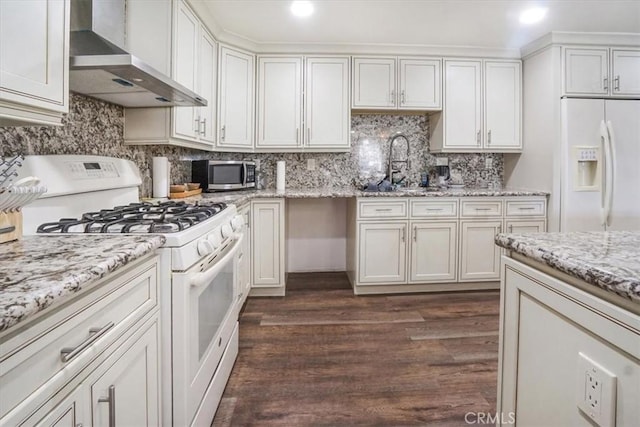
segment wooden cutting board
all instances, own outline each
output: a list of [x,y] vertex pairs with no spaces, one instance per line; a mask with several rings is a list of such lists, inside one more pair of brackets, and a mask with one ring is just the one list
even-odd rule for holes
[[174,192],[170,193],[169,196],[170,199],[179,199],[194,196],[202,193],[202,189],[200,188],[198,189],[189,191],[179,192],[174,193]]
[[12,212],[8,212],[0,211],[0,229],[8,227],[15,227],[14,230],[8,233],[4,233],[0,234],[0,243],[11,242],[9,241],[19,240],[22,236],[23,229],[22,226],[22,211]]

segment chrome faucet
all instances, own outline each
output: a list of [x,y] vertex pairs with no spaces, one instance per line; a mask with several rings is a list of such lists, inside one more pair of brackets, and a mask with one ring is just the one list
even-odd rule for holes
[[[399,172],[399,170],[393,170],[393,163],[406,163],[407,167],[407,173],[409,168],[410,148],[409,140],[403,133],[397,133],[389,138],[389,151],[388,174],[389,183],[393,184],[393,173]],[[404,138],[407,143],[407,156],[405,160],[393,160],[393,152],[394,142],[399,138]],[[407,178],[405,175],[400,181]]]

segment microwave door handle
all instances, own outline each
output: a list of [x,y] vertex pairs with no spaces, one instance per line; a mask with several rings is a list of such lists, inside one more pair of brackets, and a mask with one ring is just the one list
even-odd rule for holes
[[247,164],[245,163],[243,163],[243,170],[242,187],[245,188],[246,188],[247,184]]
[[190,280],[191,287],[200,287],[208,283],[216,276],[217,276],[224,267],[228,261],[234,257],[240,248],[242,244],[244,238],[244,234],[241,234],[239,238],[235,242],[233,248],[221,259],[216,262],[213,267],[203,272],[195,274]]

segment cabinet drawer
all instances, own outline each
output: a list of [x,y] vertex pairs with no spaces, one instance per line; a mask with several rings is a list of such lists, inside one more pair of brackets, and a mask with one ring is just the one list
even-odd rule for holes
[[407,200],[399,199],[394,200],[359,201],[358,206],[358,219],[364,219],[396,218],[407,218]]
[[458,204],[457,200],[411,200],[411,210],[410,208],[411,217],[419,218],[434,217],[457,217],[458,211]]
[[[146,262],[114,279],[94,288],[86,295],[46,317],[23,333],[32,337],[18,345],[10,340],[2,345],[0,364],[0,389],[11,390],[0,399],[0,417],[4,416],[19,403],[39,389],[44,390],[39,395],[44,397],[54,391],[81,370],[126,332],[141,318],[157,306],[157,257],[151,262]],[[78,350],[66,354],[66,361],[62,357],[62,349]]]
[[461,200],[461,216],[466,217],[485,217],[502,216],[502,200],[497,200],[492,200]]
[[527,200],[523,201],[513,200],[506,200],[506,216],[544,216],[546,213],[546,204],[545,200]]

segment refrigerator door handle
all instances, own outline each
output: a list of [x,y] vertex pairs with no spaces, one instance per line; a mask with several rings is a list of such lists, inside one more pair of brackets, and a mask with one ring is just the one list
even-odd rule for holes
[[600,134],[603,147],[604,179],[602,184],[601,197],[601,224],[606,227],[607,217],[608,217],[607,206],[609,183],[609,175],[610,171],[609,162],[610,155],[609,153],[610,147],[608,130],[603,119],[600,124]]
[[615,174],[615,168],[617,163],[616,154],[616,149],[615,136],[611,122],[612,121],[607,121],[606,125],[608,134],[609,146],[609,164],[610,162],[608,181],[609,186],[606,203],[606,215],[605,220],[608,225],[612,207],[613,202]]

